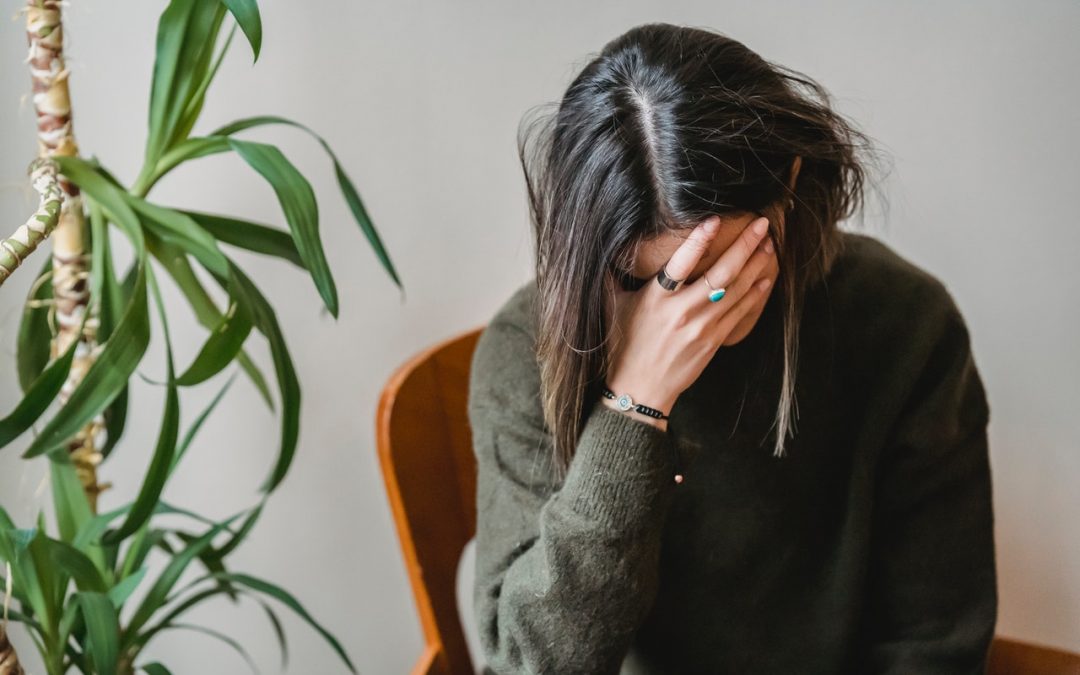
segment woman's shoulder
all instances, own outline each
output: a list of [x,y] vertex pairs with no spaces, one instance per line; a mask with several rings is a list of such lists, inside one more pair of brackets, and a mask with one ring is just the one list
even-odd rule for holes
[[530,335],[535,335],[535,325],[534,302],[537,292],[536,277],[531,277],[526,281],[512,290],[508,297],[497,308],[488,324],[501,324],[513,327]]
[[[514,289],[497,308],[481,333],[473,353],[470,378],[470,405],[498,407],[532,402],[539,394],[539,370],[536,360],[533,303],[536,292],[536,285],[533,278]],[[528,409],[530,405],[516,405]]]
[[918,329],[919,319],[941,320],[960,314],[956,299],[942,279],[897,250],[894,246],[870,234],[851,231],[841,231],[842,248],[824,282],[814,292],[824,295],[833,313],[840,312],[857,321],[871,321],[891,329],[900,328],[902,333]]
[[[974,370],[973,344],[966,320],[954,295],[941,278],[900,253],[891,245],[865,233],[843,232],[844,247],[823,283],[808,296],[804,324],[809,321],[813,332],[834,336],[836,353],[845,355],[839,366],[863,383],[894,395],[905,395],[916,387],[916,381],[930,382],[943,378],[955,378],[958,382]],[[977,407],[985,411],[985,396],[981,396]]]

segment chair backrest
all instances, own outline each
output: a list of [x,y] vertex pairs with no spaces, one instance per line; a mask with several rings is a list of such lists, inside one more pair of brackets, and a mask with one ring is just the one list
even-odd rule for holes
[[[476,531],[476,465],[467,413],[468,384],[472,355],[483,326],[426,348],[398,368],[384,386],[378,405],[376,424],[377,452],[425,639],[425,650],[414,667],[413,675],[471,675],[474,671],[457,607],[457,567],[465,547]],[[991,646],[987,675],[1080,675],[1080,655],[998,635]]]
[[476,466],[467,414],[468,385],[472,354],[483,326],[434,345],[411,358],[394,372],[381,392],[376,419],[376,441],[380,464],[424,635],[426,649],[413,670],[414,674],[464,675],[474,673],[457,606],[457,568],[465,547],[476,531]]

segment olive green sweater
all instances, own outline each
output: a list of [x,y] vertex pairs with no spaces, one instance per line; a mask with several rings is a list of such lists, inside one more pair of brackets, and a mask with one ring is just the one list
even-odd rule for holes
[[[666,433],[638,415],[594,404],[564,482],[553,479],[550,436],[542,418],[534,343],[533,280],[515,292],[486,326],[473,356],[468,410],[478,462],[475,615],[488,673],[855,674],[981,674],[996,622],[997,599],[991,482],[986,430],[990,411],[964,321],[952,296],[940,281],[867,234],[844,232],[845,250],[824,283],[808,295],[800,337],[797,381],[798,427],[784,457],[773,457],[774,424],[783,366],[777,296],[774,292],[753,332],[737,345],[722,347],[695,383],[675,402]],[[676,452],[686,477],[681,485],[672,480]]]

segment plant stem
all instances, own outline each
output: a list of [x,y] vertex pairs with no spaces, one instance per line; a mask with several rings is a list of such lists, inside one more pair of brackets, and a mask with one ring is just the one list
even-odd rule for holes
[[58,223],[63,196],[59,185],[55,163],[38,157],[30,168],[33,186],[40,194],[39,206],[35,212],[11,237],[0,241],[0,286],[21,264],[51,233]]
[[[62,405],[66,402],[96,357],[97,317],[91,317],[80,332],[83,314],[89,310],[88,257],[85,252],[87,231],[79,188],[60,176],[59,184],[63,195],[58,222],[52,236],[53,286],[58,332],[51,345],[53,358],[63,353],[73,341],[81,341],[86,349],[77,349],[75,359],[59,396]],[[33,102],[36,115],[40,157],[78,156],[78,149],[73,132],[67,70],[63,55],[63,32],[59,0],[28,0],[26,24],[29,44],[29,61],[33,87]],[[103,457],[95,447],[98,431],[104,428],[104,416],[100,413],[67,443],[67,450],[73,462],[92,511],[96,513],[97,495],[108,486],[98,484],[96,467]]]

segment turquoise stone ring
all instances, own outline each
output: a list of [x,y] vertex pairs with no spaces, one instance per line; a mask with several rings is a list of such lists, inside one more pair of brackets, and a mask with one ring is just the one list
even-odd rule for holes
[[708,296],[709,302],[717,302],[723,298],[727,291],[724,288],[714,289],[709,282],[707,277],[703,274],[701,278],[703,279],[706,285],[710,290]]

